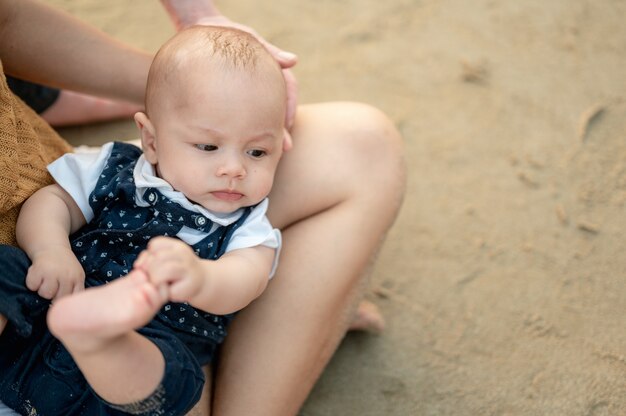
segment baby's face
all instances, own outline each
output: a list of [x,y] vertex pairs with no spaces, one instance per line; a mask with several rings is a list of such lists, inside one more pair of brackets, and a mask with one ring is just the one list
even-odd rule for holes
[[183,80],[181,90],[172,92],[173,99],[167,105],[167,111],[160,111],[151,120],[155,128],[156,144],[157,173],[190,200],[214,212],[232,212],[242,207],[254,205],[266,197],[271,190],[276,169],[283,150],[285,103],[284,88],[278,88],[271,82],[263,82],[245,75],[238,76],[213,74],[207,77],[201,73]]

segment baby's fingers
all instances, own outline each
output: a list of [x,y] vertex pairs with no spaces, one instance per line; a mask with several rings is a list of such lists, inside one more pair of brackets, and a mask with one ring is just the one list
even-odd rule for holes
[[40,296],[46,299],[53,299],[56,295],[59,289],[59,283],[57,279],[49,278],[47,279],[43,279],[43,281],[37,292]]
[[73,293],[74,289],[75,286],[73,282],[69,281],[60,281],[58,285],[58,289],[54,297],[54,299],[58,299],[66,295]]
[[183,273],[179,265],[171,262],[161,262],[160,264],[152,266],[148,269],[148,274],[150,282],[154,285],[157,286],[170,283],[181,278]]
[[183,302],[188,301],[195,295],[196,295],[198,290],[197,285],[192,279],[183,279],[174,282],[169,288],[169,293],[171,301],[179,302]]
[[43,275],[34,270],[32,266],[28,271],[26,278],[25,283],[28,289],[35,292],[38,291],[43,281]]
[[181,241],[170,237],[159,236],[151,239],[148,244],[148,250],[152,251],[156,251],[160,250],[169,249],[173,246],[182,243]]
[[78,292],[84,289],[84,279],[77,275],[74,279],[64,279],[59,282],[59,287],[57,292],[55,296],[55,300],[63,296]]
[[139,255],[135,262],[134,261],[133,268],[135,268],[140,269],[146,271],[148,266],[150,254],[147,250],[143,250]]

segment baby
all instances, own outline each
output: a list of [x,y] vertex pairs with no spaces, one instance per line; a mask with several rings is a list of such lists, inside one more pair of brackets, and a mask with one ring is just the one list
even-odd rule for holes
[[17,238],[25,253],[12,247],[0,247],[3,271],[0,281],[0,313],[10,321],[0,337],[0,400],[18,412],[52,415],[139,414],[182,415],[199,399],[204,379],[201,366],[211,363],[234,314],[261,294],[274,271],[280,247],[280,232],[271,226],[265,215],[276,169],[283,151],[286,92],[282,71],[268,52],[251,35],[234,29],[200,26],[181,31],[159,50],[150,69],[146,94],[146,112],[135,114],[143,151],[133,145],[115,142],[104,145],[99,153],[67,154],[48,167],[57,184],[39,190],[24,204],[18,222]]

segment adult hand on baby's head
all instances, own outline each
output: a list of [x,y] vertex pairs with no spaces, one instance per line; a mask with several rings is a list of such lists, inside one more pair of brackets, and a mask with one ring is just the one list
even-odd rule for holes
[[[270,43],[258,34],[255,30],[248,26],[234,22],[222,15],[215,15],[201,18],[194,22],[195,25],[219,26],[230,27],[250,33],[267,49],[280,65],[284,76],[287,90],[287,107],[285,124],[288,130],[292,128],[295,117],[297,105],[297,96],[298,90],[296,78],[290,68],[296,65],[297,61],[297,56],[290,52],[285,51]],[[291,149],[291,137],[286,137],[285,150]]]
[[133,266],[147,274],[151,283],[157,287],[166,287],[169,294],[169,300],[177,302],[189,302],[199,291],[206,280],[199,259],[190,246],[180,240],[168,237],[157,237],[151,239],[147,247],[139,256]]
[[42,297],[46,299],[56,299],[69,294],[84,290],[85,273],[81,265],[74,254],[69,247],[57,246],[53,246],[37,252],[32,255],[32,264],[28,270],[26,278],[26,285],[30,290],[35,291]]

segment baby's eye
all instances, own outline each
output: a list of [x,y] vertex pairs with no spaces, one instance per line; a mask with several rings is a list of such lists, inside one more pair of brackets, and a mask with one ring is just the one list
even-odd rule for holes
[[196,144],[195,146],[200,150],[209,152],[212,151],[217,150],[217,146],[209,144]]
[[266,155],[266,153],[264,150],[256,149],[252,149],[247,152],[249,155],[255,158],[259,158]]

